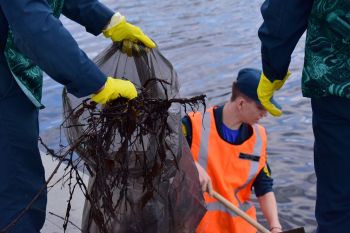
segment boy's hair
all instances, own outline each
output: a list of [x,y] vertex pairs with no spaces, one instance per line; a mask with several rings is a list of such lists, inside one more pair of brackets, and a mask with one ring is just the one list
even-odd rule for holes
[[252,101],[254,100],[250,98],[239,90],[238,86],[236,81],[234,81],[232,85],[231,97],[230,100],[231,102],[236,100],[238,96],[239,97],[242,97],[248,101]]

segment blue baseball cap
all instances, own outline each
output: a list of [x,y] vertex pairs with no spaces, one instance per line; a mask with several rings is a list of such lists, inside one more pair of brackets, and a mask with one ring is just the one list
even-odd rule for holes
[[[257,94],[257,90],[261,75],[262,71],[257,69],[251,68],[242,68],[238,73],[236,84],[237,86],[240,91],[251,99],[256,101],[257,103],[261,104]],[[269,101],[277,107],[277,108],[281,109],[281,106],[275,101],[273,97]]]

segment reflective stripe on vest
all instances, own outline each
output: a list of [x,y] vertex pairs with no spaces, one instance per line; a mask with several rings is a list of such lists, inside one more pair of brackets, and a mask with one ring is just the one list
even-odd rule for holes
[[[241,203],[237,195],[239,191],[247,187],[247,186],[252,180],[258,172],[259,163],[251,163],[249,174],[249,178],[247,180],[242,186],[237,188],[235,192],[235,196],[239,204],[239,208],[249,204],[251,207],[253,203],[249,202]],[[262,150],[262,139],[257,125],[254,125],[253,127],[256,134],[256,141],[254,147],[253,154],[259,157],[259,160]]]
[[210,113],[205,113],[203,117],[203,126],[202,130],[201,135],[200,149],[198,157],[198,162],[205,170],[207,169],[208,159],[208,150],[207,146],[209,143],[209,136],[210,118]]

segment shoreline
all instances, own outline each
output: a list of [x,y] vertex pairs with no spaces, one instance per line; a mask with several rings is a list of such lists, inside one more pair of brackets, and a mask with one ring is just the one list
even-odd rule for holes
[[[67,204],[69,196],[69,189],[68,184],[64,184],[60,180],[56,185],[55,183],[61,178],[64,173],[65,164],[62,164],[55,175],[48,185],[49,186],[55,184],[53,188],[48,188],[48,197],[46,215],[46,220],[44,225],[41,231],[43,233],[59,233],[63,232],[63,226],[65,214],[67,208]],[[82,192],[79,187],[76,187],[73,197],[71,201],[71,208],[70,212],[69,221],[66,232],[69,233],[80,233],[81,221],[84,205],[85,198]],[[43,164],[45,169],[45,173],[46,179],[51,175],[52,171],[57,167],[58,161],[54,159],[49,155],[42,153],[41,156]],[[85,184],[87,185],[88,183],[89,176],[80,172],[80,174],[83,178]]]

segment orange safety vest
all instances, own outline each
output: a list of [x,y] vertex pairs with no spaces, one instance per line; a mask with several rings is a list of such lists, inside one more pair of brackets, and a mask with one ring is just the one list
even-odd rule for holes
[[[223,140],[218,133],[215,123],[213,108],[209,108],[204,116],[199,112],[188,114],[191,120],[192,126],[192,142],[191,149],[194,160],[198,162],[206,171],[211,178],[214,190],[215,190],[254,219],[256,219],[256,211],[254,206],[250,199],[252,185],[256,177],[266,164],[266,143],[267,139],[265,129],[261,126],[257,124],[253,125],[253,134],[245,141],[239,145],[233,145]],[[199,225],[196,231],[198,233],[257,233],[256,229],[243,219],[227,208],[214,198],[205,193],[204,196],[208,210]]]

